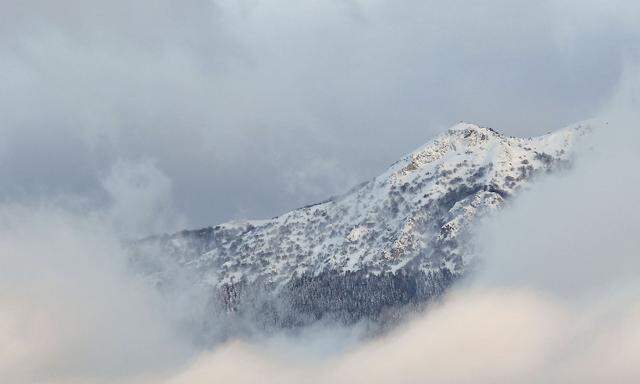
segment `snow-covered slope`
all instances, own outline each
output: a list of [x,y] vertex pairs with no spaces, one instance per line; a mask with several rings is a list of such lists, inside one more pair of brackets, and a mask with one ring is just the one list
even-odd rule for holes
[[[236,221],[197,231],[188,231],[141,242],[141,249],[147,244],[161,245],[159,252],[169,255],[179,265],[196,273],[199,283],[224,291],[224,302],[233,307],[235,286],[258,284],[275,291],[298,284],[294,281],[328,275],[351,276],[355,273],[362,279],[403,274],[444,277],[453,279],[463,274],[474,260],[473,249],[469,240],[473,233],[473,225],[480,217],[499,208],[536,176],[566,166],[570,163],[575,143],[590,130],[592,123],[585,122],[536,138],[519,138],[503,136],[492,129],[466,123],[457,124],[428,143],[405,156],[376,178],[360,185],[343,195],[318,204],[300,208],[269,220]],[[155,267],[154,272],[160,280],[167,278],[166,271]]]

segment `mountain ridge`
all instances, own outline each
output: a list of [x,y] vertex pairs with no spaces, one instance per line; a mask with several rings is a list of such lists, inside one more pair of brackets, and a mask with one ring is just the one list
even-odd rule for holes
[[[258,287],[263,297],[271,297],[272,307],[276,297],[287,296],[286,315],[297,319],[283,322],[305,323],[338,311],[338,317],[353,321],[377,316],[389,307],[408,302],[419,303],[444,291],[449,284],[463,276],[475,259],[472,238],[475,224],[483,217],[498,210],[511,198],[538,176],[571,166],[575,144],[595,126],[594,121],[585,121],[539,137],[523,138],[505,136],[490,128],[462,122],[455,125],[394,163],[378,176],[353,188],[347,193],[264,220],[237,220],[198,230],[144,240],[137,244],[137,264],[143,266],[147,275],[164,284],[172,277],[158,260],[168,258],[181,269],[190,271],[196,284],[212,288],[227,312],[237,312]],[[350,307],[342,305],[345,293],[323,291],[322,284],[339,285],[352,278],[354,286],[379,284],[356,292]],[[367,300],[376,295],[381,296],[372,310],[364,310],[358,300]],[[321,311],[305,294],[326,303]],[[272,315],[282,321],[281,308],[270,308]],[[392,294],[378,292],[383,287],[391,288]],[[254,314],[261,313],[254,304]]]

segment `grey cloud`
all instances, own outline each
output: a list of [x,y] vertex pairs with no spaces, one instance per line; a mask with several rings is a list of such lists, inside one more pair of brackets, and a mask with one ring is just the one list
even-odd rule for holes
[[185,216],[190,228],[241,217],[268,217],[346,190],[354,184],[372,176],[449,125],[462,119],[478,122],[515,135],[532,135],[592,116],[611,93],[638,41],[638,28],[632,17],[638,7],[630,2],[586,5],[580,2],[522,2],[344,1],[305,3],[284,0],[260,1],[114,2],[96,3],[67,0],[62,2],[30,1],[4,3],[0,31],[0,96],[1,178],[6,181],[0,191],[4,199],[30,201],[51,194],[74,194],[101,204],[104,193],[98,175],[107,174],[114,164],[151,159],[173,184],[172,205]]

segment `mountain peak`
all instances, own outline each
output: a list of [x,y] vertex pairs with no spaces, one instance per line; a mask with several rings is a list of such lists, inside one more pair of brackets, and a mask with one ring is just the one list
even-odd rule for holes
[[452,131],[462,131],[473,130],[477,130],[481,128],[479,125],[463,121],[460,121],[460,122],[452,126],[447,130]]
[[[459,123],[421,147],[405,156],[376,178],[360,185],[340,197],[291,211],[269,220],[233,222],[219,225],[207,231],[194,231],[164,239],[160,248],[197,276],[195,280],[211,286],[232,311],[238,306],[242,290],[255,289],[278,295],[290,295],[289,301],[300,307],[295,311],[318,311],[317,307],[305,307],[308,297],[321,297],[328,311],[337,308],[356,319],[362,316],[360,295],[355,291],[353,301],[345,301],[343,289],[337,293],[330,290],[332,284],[346,284],[352,288],[380,284],[380,309],[397,301],[407,292],[395,292],[393,287],[403,287],[407,278],[417,284],[411,294],[429,297],[436,294],[473,265],[474,255],[473,239],[474,225],[484,216],[500,209],[504,203],[537,176],[551,172],[569,163],[575,141],[586,132],[584,123],[535,138],[519,138],[504,136],[488,128],[468,123]],[[158,262],[159,275],[164,275],[162,262]]]
[[486,127],[482,127],[476,124],[471,123],[462,121],[460,121],[460,122],[452,126],[447,130],[450,132],[462,132],[475,131],[479,131],[487,129]]
[[536,174],[550,172],[557,164],[569,161],[571,148],[576,138],[576,129],[571,127],[536,138],[517,138],[504,136],[489,128],[462,121],[403,158],[373,180],[362,184],[343,196],[286,213],[270,220],[233,222],[216,226],[220,242],[226,236],[230,242],[223,241],[192,262],[215,271],[219,284],[231,283],[239,278],[254,279],[258,276],[280,282],[289,280],[293,273],[316,273],[328,269],[343,271],[364,269],[372,273],[393,272],[407,265],[413,265],[425,271],[437,270],[446,266],[453,272],[463,271],[466,263],[461,257],[464,253],[459,249],[445,257],[442,250],[434,253],[435,242],[454,204],[474,207],[456,211],[468,216],[470,211],[479,212],[501,204],[501,200],[514,194]]
[[[346,322],[375,318],[404,303],[420,303],[440,294],[474,265],[474,227],[482,217],[497,211],[536,177],[553,171],[571,161],[574,143],[589,130],[593,122],[584,122],[539,137],[523,138],[504,136],[489,128],[460,122],[401,159],[379,176],[336,198],[288,212],[269,220],[243,220],[141,241],[137,248],[136,263],[163,286],[176,285],[172,279],[185,280],[182,272],[175,277],[176,264],[191,276],[188,280],[212,293],[211,302],[222,306],[231,319],[232,329],[237,326],[232,314],[244,312],[261,319],[268,319],[268,327],[301,324],[326,316]],[[213,318],[214,328],[219,324]]]
[[451,134],[463,134],[478,133],[491,134],[495,135],[502,136],[499,132],[489,127],[482,126],[475,124],[467,122],[462,121],[450,127],[447,131]]

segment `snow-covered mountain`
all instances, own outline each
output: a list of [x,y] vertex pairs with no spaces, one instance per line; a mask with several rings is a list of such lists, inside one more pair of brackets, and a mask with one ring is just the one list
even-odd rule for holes
[[569,165],[576,141],[590,131],[592,123],[585,122],[535,138],[507,137],[489,128],[466,123],[457,124],[395,163],[379,176],[354,188],[344,195],[316,204],[297,209],[272,219],[237,221],[195,231],[188,231],[148,239],[137,243],[137,264],[162,284],[169,282],[173,274],[166,266],[167,257],[174,266],[191,273],[194,284],[208,287],[227,313],[249,312],[276,325],[301,324],[323,318],[334,318],[349,322],[367,318],[377,318],[389,308],[420,303],[440,293],[473,265],[474,255],[472,237],[475,223],[483,216],[498,209],[535,177]]

